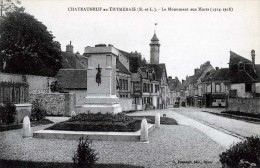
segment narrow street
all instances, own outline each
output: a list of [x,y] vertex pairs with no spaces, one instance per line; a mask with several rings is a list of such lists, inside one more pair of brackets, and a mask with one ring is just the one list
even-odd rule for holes
[[198,121],[207,125],[213,126],[214,127],[225,132],[226,131],[238,136],[245,137],[256,136],[256,135],[260,136],[260,125],[239,120],[227,118],[225,117],[219,116],[205,112],[202,112],[202,110],[198,108],[174,108],[172,109],[168,109],[174,112],[176,112],[190,118]]

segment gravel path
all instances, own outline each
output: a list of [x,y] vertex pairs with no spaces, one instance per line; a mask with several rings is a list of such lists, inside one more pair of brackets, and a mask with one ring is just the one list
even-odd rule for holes
[[[161,125],[161,129],[155,129],[151,134],[148,144],[137,142],[126,142],[104,141],[93,141],[93,147],[99,154],[99,163],[120,163],[138,165],[142,165],[146,167],[155,167],[153,168],[162,167],[201,167],[221,167],[221,164],[218,162],[219,158],[219,154],[225,149],[213,141],[204,134],[191,127],[176,125],[172,126]],[[7,159],[41,161],[56,162],[72,162],[72,157],[79,141],[67,140],[45,139],[28,138],[24,139],[21,136],[21,128],[20,130],[16,130],[4,132],[0,132],[0,158]],[[48,126],[38,126],[33,128],[34,131],[42,129]]]

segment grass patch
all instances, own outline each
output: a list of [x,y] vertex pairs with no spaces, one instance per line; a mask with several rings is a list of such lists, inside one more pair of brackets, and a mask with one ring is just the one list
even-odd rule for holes
[[236,111],[223,111],[220,113],[225,114],[229,114],[239,116],[249,117],[256,118],[260,119],[260,114],[248,113]]
[[136,119],[132,117],[124,115],[125,114],[114,114],[108,113],[104,114],[98,113],[94,114],[92,113],[89,113],[85,114],[80,114],[71,118],[67,121],[58,123],[48,128],[45,129],[48,130],[60,130],[81,131],[102,131],[107,132],[111,131],[118,132],[135,132],[139,130],[141,121],[140,119]]
[[[73,168],[73,163],[69,163],[51,162],[37,162],[29,161],[11,160],[7,160],[1,159],[0,162],[1,168],[11,168],[9,167],[16,168],[36,168],[34,167],[41,168]],[[143,168],[142,166],[138,166],[122,164],[96,164],[95,163],[94,168]]]
[[[24,126],[23,125],[22,123],[16,124],[12,123],[14,124],[4,124],[0,125],[0,132],[7,131],[11,130],[20,129]],[[38,121],[32,121],[31,124],[32,127],[40,125],[44,125],[53,123],[53,122],[47,119],[42,119]]]
[[[178,125],[176,121],[177,120],[175,120],[172,118],[164,117],[160,117],[160,124],[165,125]],[[146,118],[148,120],[146,121],[152,124],[155,124],[155,116],[137,116],[139,117],[134,117],[140,119]]]

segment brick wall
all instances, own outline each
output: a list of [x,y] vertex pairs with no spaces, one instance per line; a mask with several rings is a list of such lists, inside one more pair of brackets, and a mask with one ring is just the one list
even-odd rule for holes
[[258,98],[259,99],[249,98],[229,98],[228,103],[227,111],[228,110],[233,111],[238,111],[242,112],[251,113],[260,114],[260,99]]
[[75,110],[76,101],[75,98],[75,94],[63,93],[39,93],[35,94],[30,94],[29,97],[30,97],[29,102],[33,103],[32,102],[32,101],[37,100],[43,107],[47,112],[47,115],[58,116],[70,116],[72,110]]

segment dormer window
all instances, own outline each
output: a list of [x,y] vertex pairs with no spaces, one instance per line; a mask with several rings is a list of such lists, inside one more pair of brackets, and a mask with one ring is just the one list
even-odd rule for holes
[[240,71],[245,69],[245,64],[243,62],[239,62],[238,65],[238,70],[240,70]]

